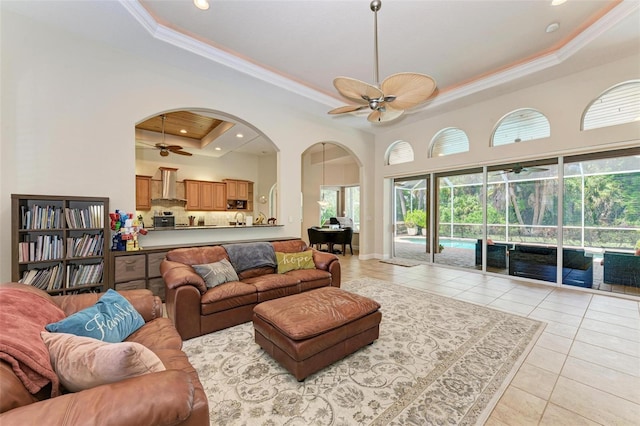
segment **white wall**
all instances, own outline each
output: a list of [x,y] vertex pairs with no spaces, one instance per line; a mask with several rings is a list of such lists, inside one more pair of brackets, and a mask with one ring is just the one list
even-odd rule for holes
[[0,221],[8,225],[0,228],[0,281],[10,280],[10,194],[80,195],[110,197],[110,207],[133,212],[135,205],[135,187],[133,178],[136,172],[134,136],[135,123],[160,111],[196,107],[222,111],[251,123],[268,137],[278,148],[278,173],[281,228],[201,231],[195,232],[184,231],[149,233],[140,244],[144,246],[190,242],[206,242],[237,239],[300,236],[301,153],[320,140],[337,140],[347,145],[365,164],[373,138],[365,133],[337,126],[330,118],[311,118],[285,106],[292,95],[280,94],[271,86],[237,74],[201,58],[186,56],[180,64],[163,63],[162,49],[174,49],[155,40],[137,39],[135,45],[147,43],[146,51],[153,53],[156,44],[159,52],[157,59],[144,59],[67,32],[46,26],[3,9],[1,16],[1,112],[2,116],[0,167]]

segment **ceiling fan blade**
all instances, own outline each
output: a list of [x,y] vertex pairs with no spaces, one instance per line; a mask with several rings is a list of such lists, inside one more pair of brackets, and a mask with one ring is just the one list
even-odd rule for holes
[[188,156],[192,156],[192,154],[188,152],[179,150],[170,150],[171,153],[182,155]]
[[376,87],[367,83],[356,79],[345,77],[338,77],[333,80],[334,85],[341,95],[360,104],[368,104],[367,99],[374,99],[381,98],[383,95],[382,91]]
[[403,114],[405,110],[399,110],[394,108],[390,108],[387,104],[384,109],[378,109],[369,114],[368,121],[377,123],[382,122],[386,122],[391,121],[397,118]]
[[173,151],[176,150],[180,150],[184,147],[177,145],[168,145],[170,146],[166,146],[166,149]]
[[328,112],[328,114],[340,114],[354,112],[359,110],[368,108],[368,106],[366,105],[346,105],[348,106],[344,106],[336,108]]
[[523,171],[533,172],[548,171],[549,169],[541,167],[525,167],[527,168],[523,168]]
[[411,108],[426,101],[434,92],[436,88],[436,83],[434,79],[428,75],[416,73],[397,73],[386,78],[381,84],[381,88],[385,95],[390,96],[397,96],[393,102],[393,108],[402,110]]

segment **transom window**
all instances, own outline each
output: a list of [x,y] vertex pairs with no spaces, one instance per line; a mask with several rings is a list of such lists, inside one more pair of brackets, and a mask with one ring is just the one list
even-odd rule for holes
[[597,98],[591,102],[584,112],[581,125],[581,130],[587,130],[629,123],[635,121],[640,121],[640,79],[619,84],[605,91]]
[[550,125],[548,119],[541,113],[535,109],[523,108],[512,112],[503,117],[498,123],[492,137],[492,146],[497,146],[550,137]]
[[402,163],[411,162],[414,160],[414,154],[413,150],[411,146],[408,142],[402,141],[398,141],[393,143],[388,150],[387,157],[387,164],[390,165],[398,164]]
[[460,129],[451,127],[443,129],[436,134],[432,140],[429,155],[431,157],[435,157],[449,155],[469,151],[469,140],[465,132]]

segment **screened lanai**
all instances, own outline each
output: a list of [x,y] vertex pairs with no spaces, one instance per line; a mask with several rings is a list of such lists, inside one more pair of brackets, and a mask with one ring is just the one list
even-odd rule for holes
[[[500,165],[449,173],[438,173],[393,180],[395,192],[393,254],[398,257],[459,267],[485,270],[494,273],[610,291],[637,293],[640,286],[640,256],[634,256],[637,244],[640,249],[640,153],[636,150],[587,156],[565,157],[518,164]],[[434,198],[430,198],[430,179],[434,182]]]

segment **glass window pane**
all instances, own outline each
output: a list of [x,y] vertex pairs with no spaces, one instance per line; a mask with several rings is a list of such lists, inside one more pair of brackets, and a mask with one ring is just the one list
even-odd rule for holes
[[469,141],[465,132],[460,129],[454,128],[447,128],[437,133],[432,142],[430,154],[431,157],[443,156],[463,152],[469,151]]
[[640,80],[622,83],[609,89],[588,105],[583,117],[582,130],[586,130],[611,126],[627,123],[640,120]]
[[413,150],[411,146],[408,142],[402,141],[398,141],[393,144],[390,148],[388,152],[388,159],[387,164],[390,165],[398,164],[402,163],[411,162],[414,160],[414,154]]
[[510,113],[501,120],[496,128],[492,137],[492,146],[497,146],[549,137],[550,135],[550,126],[546,117],[539,112],[533,109],[522,109]]

